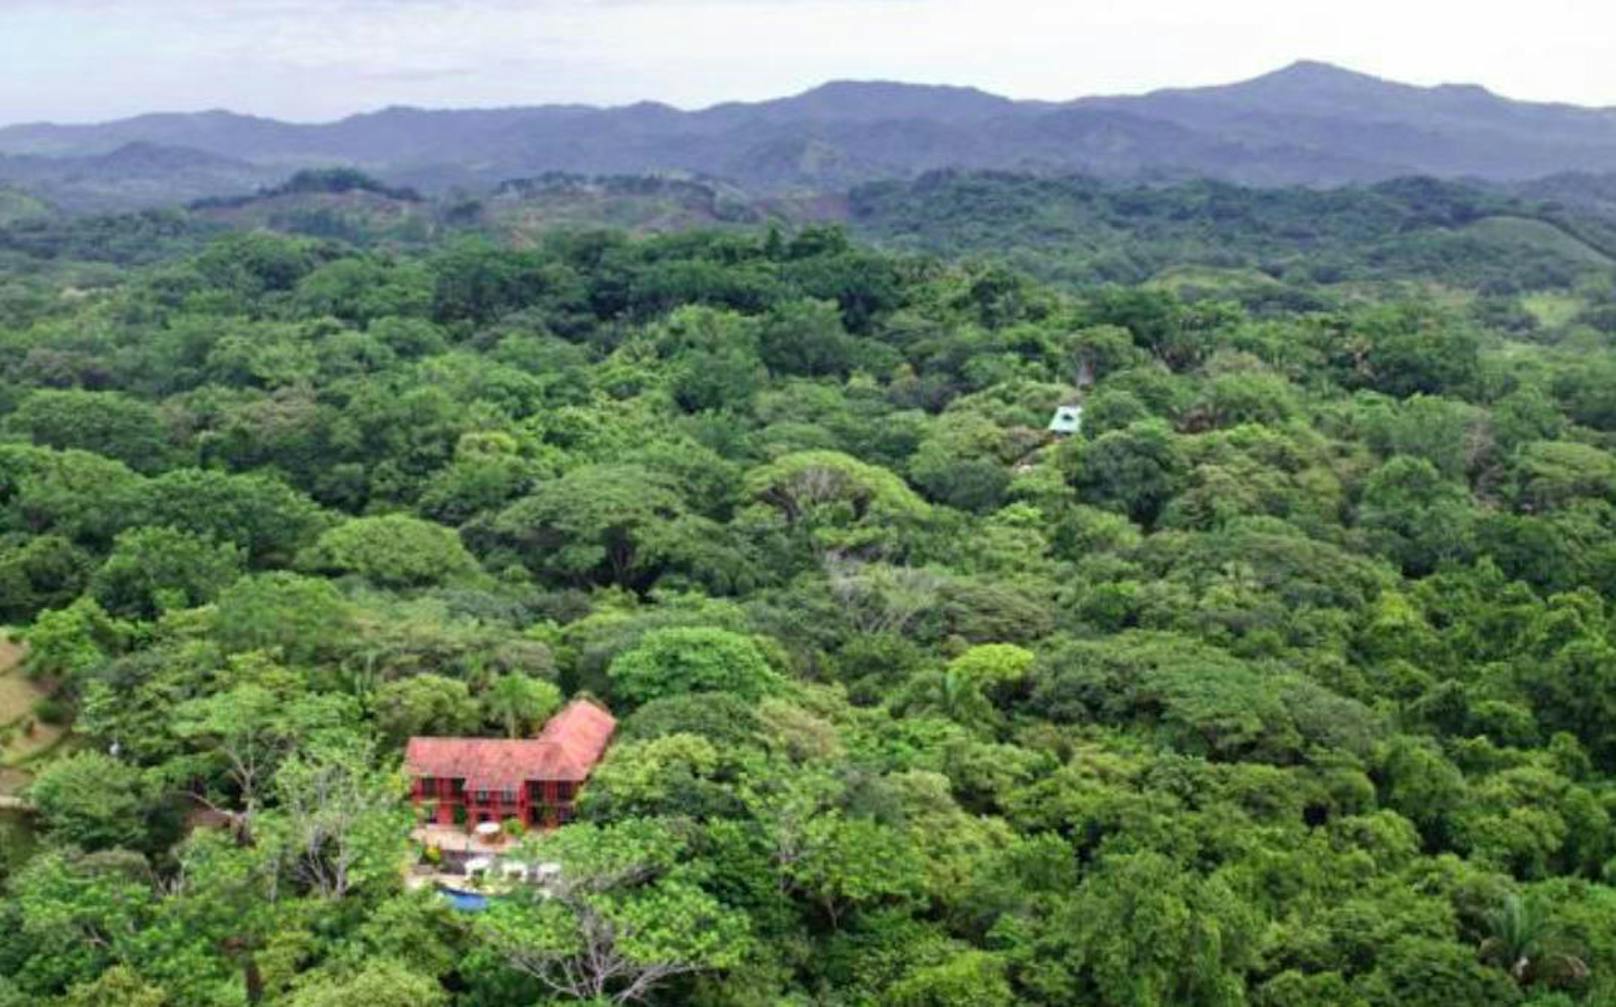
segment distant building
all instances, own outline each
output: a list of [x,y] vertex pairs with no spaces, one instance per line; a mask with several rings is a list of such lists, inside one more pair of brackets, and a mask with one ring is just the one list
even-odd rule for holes
[[411,780],[412,801],[418,806],[431,804],[436,825],[468,824],[515,819],[529,826],[552,826],[571,821],[578,790],[600,761],[615,730],[616,720],[601,705],[578,699],[553,716],[536,738],[515,740],[470,738],[415,737],[408,741],[404,768]]
[[1056,411],[1048,427],[1049,431],[1061,436],[1075,435],[1081,431],[1083,411],[1081,406],[1061,406]]

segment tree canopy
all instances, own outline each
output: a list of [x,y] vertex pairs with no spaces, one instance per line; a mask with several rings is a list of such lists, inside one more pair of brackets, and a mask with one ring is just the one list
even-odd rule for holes
[[[1053,264],[1057,288],[999,261],[951,261],[865,247],[834,228],[696,231],[649,237],[572,229],[513,242],[455,233],[355,244],[262,228],[132,253],[162,220],[105,221],[35,236],[67,259],[0,258],[0,788],[32,810],[0,807],[0,1006],[659,1005],[1374,1007],[1467,1004],[1570,1007],[1616,1003],[1616,349],[1610,276],[1567,280],[1543,260],[1464,262],[1431,228],[1472,220],[1443,188],[1251,196],[1207,186],[1093,190],[1081,181],[931,180],[935,202],[866,191],[867,213],[906,213],[923,241],[980,251],[982,219],[1056,198],[1058,215],[1156,221],[1157,238],[1126,245],[1114,231]],[[417,841],[402,748],[412,735],[529,739],[570,700],[605,704],[620,727],[560,826],[509,829],[501,855],[533,868],[539,884],[488,878],[480,913],[406,881],[443,853]],[[427,203],[341,172],[306,175],[273,199]],[[88,274],[73,250],[99,232],[123,235]],[[1227,217],[1224,266],[1192,224]],[[1050,432],[1056,408],[1079,405],[1081,430]],[[1011,228],[1022,262],[1049,244]],[[1317,258],[1290,255],[1303,228]]]

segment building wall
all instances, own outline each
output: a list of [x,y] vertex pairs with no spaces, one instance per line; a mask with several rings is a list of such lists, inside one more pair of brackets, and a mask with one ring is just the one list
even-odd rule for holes
[[461,779],[431,778],[430,783],[419,777],[412,780],[412,802],[418,806],[429,801],[436,802],[434,821],[440,825],[456,825],[456,808],[465,808],[464,822],[468,828],[484,821],[500,822],[512,818],[531,826],[551,826],[572,820],[577,784],[560,781],[529,781],[513,793],[497,791],[480,792],[466,790]]

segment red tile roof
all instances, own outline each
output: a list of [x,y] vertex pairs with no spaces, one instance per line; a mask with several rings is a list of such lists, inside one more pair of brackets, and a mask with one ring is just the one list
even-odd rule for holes
[[517,789],[529,781],[583,782],[600,760],[617,724],[609,712],[592,702],[577,699],[548,721],[537,738],[516,740],[465,738],[414,737],[409,740],[405,756],[405,769],[411,776],[464,779],[467,790],[496,790]]

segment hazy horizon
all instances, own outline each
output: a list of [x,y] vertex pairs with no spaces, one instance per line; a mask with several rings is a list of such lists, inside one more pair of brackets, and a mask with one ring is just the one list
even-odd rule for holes
[[1348,10],[1306,10],[1273,0],[1235,0],[1212,9],[1173,0],[1150,0],[1121,15],[1031,0],[537,0],[248,0],[228,5],[189,0],[14,0],[0,8],[0,57],[17,86],[0,89],[0,123],[107,121],[144,113],[224,110],[297,122],[324,122],[392,106],[450,109],[560,104],[620,105],[649,100],[687,109],[788,96],[833,80],[878,80],[973,87],[1012,98],[1052,100],[1224,83],[1256,77],[1304,58],[1410,84],[1475,83],[1507,97],[1605,107],[1616,104],[1616,65],[1607,58],[1616,12],[1551,1],[1533,12],[1537,35],[1523,35],[1515,17],[1444,2],[1419,5],[1368,0]]
[[561,98],[543,101],[452,105],[402,102],[368,106],[319,117],[274,116],[225,106],[186,108],[152,108],[126,116],[76,120],[63,118],[9,121],[0,120],[0,128],[40,124],[67,125],[96,125],[144,115],[188,115],[220,113],[306,125],[328,124],[400,107],[425,111],[490,111],[508,108],[569,105],[603,109],[622,108],[640,104],[660,104],[688,112],[697,112],[729,104],[754,104],[794,97],[834,84],[889,84],[908,87],[932,87],[973,90],[1018,101],[1066,102],[1090,98],[1145,94],[1157,91],[1204,88],[1236,84],[1277,73],[1301,63],[1325,64],[1347,72],[1376,77],[1391,83],[1427,87],[1476,84],[1501,97],[1545,104],[1563,104],[1596,109],[1608,108],[1616,112],[1616,105],[1598,106],[1505,94],[1478,81],[1442,81],[1426,84],[1370,73],[1359,68],[1301,56],[1266,70],[1240,78],[1185,82],[1168,82],[1135,91],[1085,92],[1062,96],[1032,96],[1005,94],[967,81],[909,80],[890,77],[828,78],[787,92],[728,98],[708,102],[681,104],[647,96],[616,102],[591,102]]

